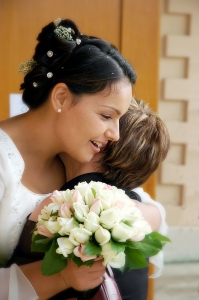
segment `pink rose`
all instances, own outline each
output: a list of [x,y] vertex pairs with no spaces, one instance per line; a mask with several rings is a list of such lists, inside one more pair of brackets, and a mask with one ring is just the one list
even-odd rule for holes
[[59,217],[67,218],[71,218],[72,214],[71,210],[70,209],[72,205],[72,204],[68,202],[64,202],[60,207],[58,213]]
[[55,190],[51,196],[50,195],[50,200],[51,198],[52,202],[57,203],[61,203],[59,204],[64,203],[65,200],[61,191]]
[[78,190],[74,190],[72,194],[72,201],[73,203],[77,202],[83,204],[84,206],[85,202],[83,200],[82,196]]
[[37,234],[40,234],[44,236],[48,237],[52,238],[50,237],[54,237],[54,235],[44,226],[46,225],[39,225],[37,228]]
[[111,186],[107,184],[108,185],[106,185],[102,188],[105,190],[113,190],[112,186]]
[[121,210],[125,207],[126,203],[126,202],[120,200],[118,201],[112,206],[116,206]]
[[100,198],[95,198],[97,199],[93,199],[93,203],[90,208],[90,212],[94,212],[95,214],[100,215],[100,214],[102,207],[101,201]]
[[74,255],[78,257],[84,262],[89,260],[94,259],[98,256],[94,255],[90,255],[90,256],[83,253],[85,248],[85,244],[80,244],[80,245],[76,247],[73,251]]

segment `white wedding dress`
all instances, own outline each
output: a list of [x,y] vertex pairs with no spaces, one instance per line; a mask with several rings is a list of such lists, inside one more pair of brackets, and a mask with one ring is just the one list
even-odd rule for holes
[[[28,216],[40,202],[51,194],[39,195],[32,192],[22,185],[21,180],[24,169],[24,161],[14,143],[8,135],[0,128],[0,267],[0,300],[36,300],[38,297],[33,287],[17,265],[13,264],[10,268],[4,268],[4,267],[12,255],[17,244],[22,230]],[[142,188],[137,188],[133,190],[140,195],[143,203],[150,203],[157,206],[162,216],[162,221],[159,233],[166,235],[167,233],[167,226],[165,220],[165,210],[161,204],[151,199],[149,195],[144,192]],[[155,256],[150,258],[150,261],[158,267],[158,271],[150,277],[156,277],[161,274],[161,271],[163,267],[163,258],[162,251]]]
[[15,145],[8,135],[4,131],[0,129],[0,267],[1,265],[0,274],[0,300],[33,300],[38,299],[38,297],[32,286],[16,264],[14,264],[9,268],[3,268],[6,264],[11,256],[18,242],[19,238],[27,217],[41,201],[51,194],[40,195],[32,192],[22,185],[21,179],[24,169],[24,161]]

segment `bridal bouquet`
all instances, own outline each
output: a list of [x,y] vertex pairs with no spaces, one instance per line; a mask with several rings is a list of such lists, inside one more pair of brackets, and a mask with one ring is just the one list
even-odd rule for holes
[[75,186],[73,190],[59,191],[55,191],[51,197],[52,202],[41,210],[32,239],[32,251],[46,252],[42,264],[42,273],[45,275],[51,275],[60,271],[66,267],[68,258],[72,259],[78,266],[85,265],[91,266],[96,258],[102,257],[104,266],[108,264],[114,268],[119,268],[122,270],[126,267],[133,269],[142,268],[148,266],[146,258],[156,255],[161,250],[165,243],[170,241],[168,238],[156,232],[152,232],[150,225],[144,220],[140,211],[122,189],[99,182],[93,181],[89,183],[83,182]]

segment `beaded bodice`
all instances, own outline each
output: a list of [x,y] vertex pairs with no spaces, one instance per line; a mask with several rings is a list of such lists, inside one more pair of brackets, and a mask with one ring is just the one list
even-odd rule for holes
[[4,265],[12,254],[18,242],[19,237],[22,229],[27,217],[41,201],[49,195],[49,194],[42,195],[33,193],[29,190],[21,183],[21,179],[23,174],[25,165],[23,159],[16,146],[10,137],[0,128],[0,265]]

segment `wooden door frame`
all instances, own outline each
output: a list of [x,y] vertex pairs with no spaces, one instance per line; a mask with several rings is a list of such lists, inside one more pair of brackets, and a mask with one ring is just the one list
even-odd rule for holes
[[[0,53],[0,63],[1,67],[0,78],[1,105],[0,114],[0,120],[8,117],[9,113],[9,105],[8,101],[9,93],[19,93],[19,85],[22,79],[17,73],[17,68],[19,63],[30,59],[31,52],[35,44],[36,35],[42,26],[58,17],[62,17],[64,4],[67,9],[64,17],[69,17],[75,20],[86,33],[97,35],[102,37],[110,41],[118,47],[124,56],[134,67],[138,75],[137,83],[134,90],[134,94],[138,99],[142,99],[149,103],[153,110],[157,111],[158,101],[159,61],[160,18],[160,6],[161,2],[158,0],[84,0],[59,0],[55,2],[54,0],[31,1],[23,0],[1,0],[0,5],[0,17],[1,21],[0,38],[1,42]],[[155,199],[156,178],[154,174],[144,185],[145,190]],[[34,28],[35,35],[31,33],[25,38],[17,40],[17,35],[23,31],[27,36],[27,28]],[[154,292],[154,280],[149,280],[149,293],[148,300],[152,300]],[[35,21],[32,17],[32,23],[29,21],[34,11],[39,12]],[[46,11],[44,15],[42,11]],[[20,32],[16,30],[20,28]],[[85,10],[87,15],[85,16]]]

